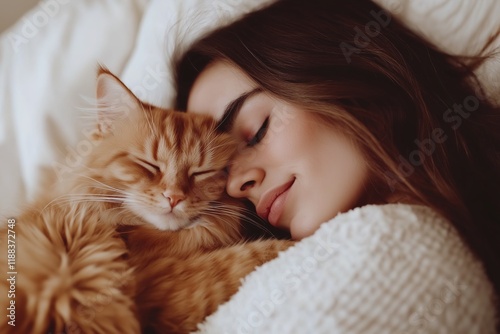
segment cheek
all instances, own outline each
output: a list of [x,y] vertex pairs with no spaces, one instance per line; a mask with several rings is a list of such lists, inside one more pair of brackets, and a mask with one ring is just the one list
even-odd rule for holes
[[294,239],[301,239],[314,233],[322,223],[328,221],[333,218],[339,213],[348,211],[356,206],[363,195],[368,178],[368,170],[361,158],[351,152],[344,152],[339,155],[335,155],[335,152],[329,152],[332,157],[338,157],[332,163],[321,159],[319,154],[316,158],[317,164],[312,163],[306,167],[309,172],[306,176],[307,180],[306,184],[301,187],[301,193],[310,194],[299,202],[298,198],[294,198],[295,203],[300,203],[297,208],[290,227]]
[[323,221],[315,220],[313,215],[306,215],[302,216],[299,214],[291,221],[289,229],[292,239],[296,240],[300,240],[307,237],[311,235],[318,229],[322,222]]
[[304,146],[306,146],[306,151],[310,150],[309,143],[305,142],[310,134],[303,130],[303,126],[298,126],[293,120],[286,123],[280,120],[275,120],[270,126],[266,135],[261,144],[256,147],[255,149],[258,153],[265,154],[267,159],[274,159],[279,161],[282,165],[296,161],[297,151],[304,151]]

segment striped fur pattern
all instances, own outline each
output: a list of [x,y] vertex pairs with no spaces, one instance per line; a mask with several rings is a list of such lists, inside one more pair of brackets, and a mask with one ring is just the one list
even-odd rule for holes
[[[230,135],[216,132],[216,122],[210,117],[160,109],[141,102],[110,71],[100,68],[97,82],[98,120],[96,130],[91,134],[93,149],[82,166],[58,173],[62,179],[52,188],[46,188],[39,198],[15,217],[16,248],[15,327],[8,324],[9,318],[1,316],[0,333],[134,333],[155,331],[159,333],[185,333],[196,328],[196,324],[235,292],[243,276],[290,245],[287,241],[261,241],[242,243],[241,226],[242,204],[224,194],[226,175],[224,169],[237,147]],[[0,256],[0,308],[6,311],[11,299],[7,298],[11,286],[7,278],[7,257]],[[2,225],[0,236],[2,254],[7,254],[7,226]]]
[[[292,241],[270,239],[243,243],[217,249],[207,252],[198,252],[192,251],[184,257],[180,256],[171,256],[167,249],[154,254],[152,253],[137,257],[132,256],[132,262],[137,269],[137,302],[139,315],[143,329],[143,333],[189,333],[197,329],[197,324],[216,310],[219,305],[228,300],[239,288],[241,284],[241,279],[254,270],[256,266],[260,265],[276,257],[277,253],[292,245]],[[140,242],[133,245],[139,246]]]

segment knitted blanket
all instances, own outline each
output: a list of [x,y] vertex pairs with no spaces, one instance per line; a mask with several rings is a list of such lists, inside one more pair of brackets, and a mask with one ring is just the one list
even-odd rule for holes
[[461,240],[449,222],[427,207],[393,204],[365,206],[339,215],[321,226],[315,234],[280,254],[278,258],[260,267],[245,278],[239,292],[199,326],[199,333],[235,334],[262,333],[350,333],[376,334],[387,333],[495,333],[494,292],[482,266]]

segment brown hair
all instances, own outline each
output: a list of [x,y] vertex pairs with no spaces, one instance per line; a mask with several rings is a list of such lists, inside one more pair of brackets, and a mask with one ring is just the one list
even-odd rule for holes
[[229,61],[243,70],[264,90],[292,103],[302,106],[339,127],[356,142],[365,155],[372,174],[370,203],[381,202],[393,193],[404,201],[426,205],[433,208],[449,219],[477,257],[481,259],[498,294],[500,290],[500,267],[496,258],[500,252],[500,110],[487,101],[473,71],[484,59],[479,57],[466,59],[447,55],[413,33],[380,7],[368,0],[352,1],[330,0],[281,0],[263,9],[249,14],[239,21],[211,33],[195,43],[189,51],[176,60],[177,88],[176,108],[185,110],[191,87],[199,73],[210,63],[216,60]]

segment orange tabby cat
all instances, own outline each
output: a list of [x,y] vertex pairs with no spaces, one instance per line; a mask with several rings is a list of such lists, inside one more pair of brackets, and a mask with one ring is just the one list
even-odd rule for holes
[[[287,241],[260,241],[236,245],[241,239],[241,204],[224,196],[226,178],[224,168],[237,147],[230,136],[216,131],[216,122],[209,117],[163,110],[140,102],[119,80],[105,69],[100,69],[97,82],[98,126],[92,137],[94,147],[84,165],[67,173],[66,179],[17,216],[14,227],[0,226],[1,254],[7,254],[8,229],[15,233],[16,260],[14,266],[7,271],[7,256],[0,256],[0,308],[4,310],[15,302],[14,322],[4,315],[0,321],[0,333],[6,333],[136,333],[151,328],[161,333],[187,332],[235,292],[242,277],[290,245]],[[4,273],[16,270],[14,286]],[[133,225],[128,228],[116,228],[120,225]],[[15,297],[8,294],[14,289]]]

